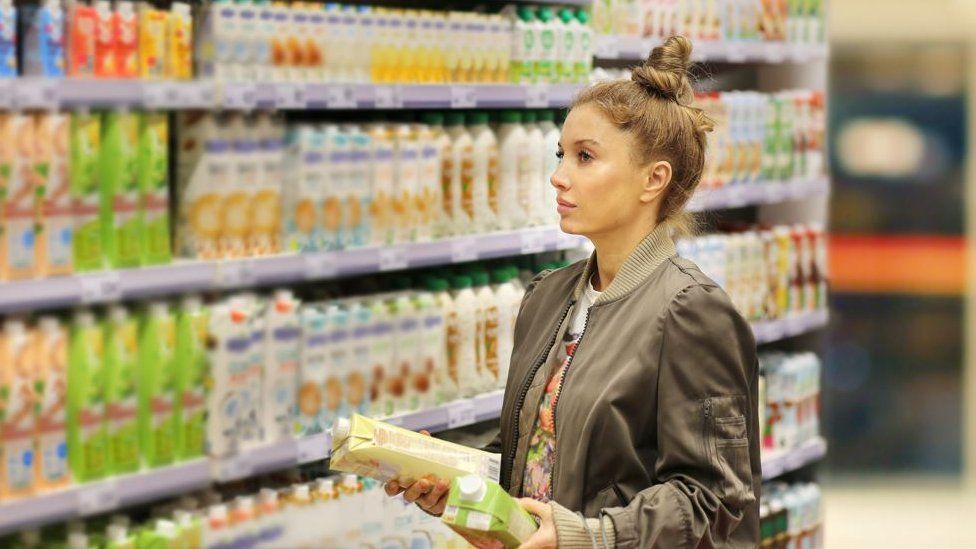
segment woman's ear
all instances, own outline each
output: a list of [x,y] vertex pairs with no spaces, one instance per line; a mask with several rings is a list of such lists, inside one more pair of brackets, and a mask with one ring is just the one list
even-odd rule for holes
[[649,203],[658,199],[664,192],[667,188],[672,178],[672,169],[671,164],[667,161],[657,161],[650,165],[647,170],[641,195],[641,201],[645,203]]

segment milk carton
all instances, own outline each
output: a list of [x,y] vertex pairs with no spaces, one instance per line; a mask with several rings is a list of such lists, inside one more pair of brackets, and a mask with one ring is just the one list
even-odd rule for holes
[[475,474],[458,478],[452,481],[442,521],[476,547],[503,547],[510,549],[518,547],[531,537],[538,529],[536,522],[519,504],[517,500],[511,496],[495,482],[487,481]]

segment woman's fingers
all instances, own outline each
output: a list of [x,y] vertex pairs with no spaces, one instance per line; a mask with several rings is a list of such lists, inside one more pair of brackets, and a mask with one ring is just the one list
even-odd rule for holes
[[407,488],[403,495],[404,500],[411,503],[415,502],[422,496],[429,492],[433,486],[427,479],[420,479]]
[[423,429],[419,431],[420,434],[430,437],[431,435],[429,431]]
[[429,510],[433,510],[444,496],[445,496],[449,488],[449,483],[442,479],[430,479],[433,483],[432,489],[425,495],[421,499],[418,503],[425,509]]
[[400,493],[403,489],[397,480],[391,480],[384,485],[384,488],[387,495],[391,497],[395,496]]

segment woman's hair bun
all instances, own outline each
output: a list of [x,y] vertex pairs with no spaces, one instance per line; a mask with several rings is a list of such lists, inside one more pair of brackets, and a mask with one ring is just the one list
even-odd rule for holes
[[632,69],[632,80],[643,87],[649,93],[672,100],[684,105],[690,105],[694,99],[694,93],[689,77],[689,70],[692,47],[691,41],[683,36],[675,35],[670,37],[661,45],[654,48],[645,63]]

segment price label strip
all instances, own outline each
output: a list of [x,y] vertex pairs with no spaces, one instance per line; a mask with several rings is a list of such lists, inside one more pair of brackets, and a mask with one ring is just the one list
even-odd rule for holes
[[13,102],[12,107],[17,108],[49,110],[53,110],[58,108],[59,97],[56,83],[47,79],[25,79],[17,82],[14,86]]
[[251,260],[231,260],[217,264],[215,283],[219,288],[233,288],[254,285],[256,278],[255,266]]
[[299,464],[304,464],[323,460],[329,457],[331,449],[331,439],[327,433],[319,433],[319,434],[303,437],[297,441],[297,460]]
[[452,242],[451,247],[451,261],[454,263],[463,263],[475,261],[479,258],[477,240],[474,238],[463,238]]
[[221,481],[230,481],[248,477],[253,475],[254,469],[254,462],[248,454],[243,454],[231,457],[217,462],[216,467],[216,478]]
[[305,278],[308,280],[318,280],[334,278],[337,274],[338,264],[334,255],[323,253],[311,253],[303,255],[305,266]]
[[330,109],[354,109],[358,107],[354,87],[347,85],[331,85],[326,90],[326,106]]
[[521,254],[524,255],[540,253],[545,251],[545,233],[538,231],[531,231],[522,234],[520,238],[521,250]]
[[383,272],[387,271],[400,270],[406,269],[409,265],[407,250],[402,247],[391,247],[379,250],[378,266],[378,270]]
[[533,85],[526,88],[526,97],[525,106],[528,108],[548,108],[550,104],[549,92],[550,90],[548,85]]
[[106,272],[104,273],[90,274],[79,277],[81,294],[81,303],[86,304],[116,301],[122,297],[122,287],[119,273],[115,272]]
[[401,87],[396,85],[389,86],[379,86],[375,88],[375,107],[379,109],[401,109],[404,105],[402,95]]
[[275,104],[277,109],[305,109],[307,106],[307,97],[305,85],[300,84],[279,84],[275,86]]
[[470,425],[477,421],[474,403],[469,400],[462,400],[450,404],[447,408],[448,419],[447,428],[452,429]]
[[451,86],[450,91],[450,103],[452,109],[460,109],[473,108],[477,107],[477,97],[476,88],[469,86]]
[[84,485],[78,488],[77,497],[78,513],[82,516],[89,516],[98,514],[118,508],[119,504],[119,497],[115,479],[107,479],[88,485]]
[[146,82],[142,87],[142,101],[146,108],[153,109],[158,109],[171,108],[178,105],[180,99],[178,90],[176,85],[166,82]]
[[230,109],[253,110],[257,104],[257,90],[255,85],[244,83],[230,84],[224,88],[223,101],[223,106]]

